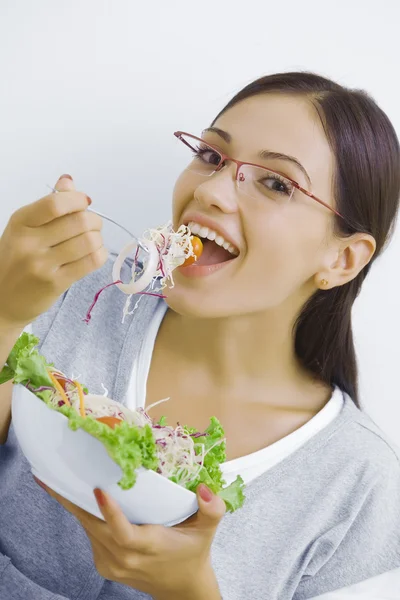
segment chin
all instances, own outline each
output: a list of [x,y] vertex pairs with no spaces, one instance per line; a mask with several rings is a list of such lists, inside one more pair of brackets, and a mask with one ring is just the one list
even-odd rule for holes
[[189,293],[185,290],[179,290],[179,286],[177,284],[174,288],[164,292],[166,296],[165,302],[171,310],[182,316],[196,318],[202,318],[206,319],[215,318],[226,316],[226,310],[218,310],[218,308],[212,294],[207,295],[208,297],[204,299],[204,294],[200,294],[194,290]]
[[241,298],[226,287],[221,291],[210,286],[208,289],[202,288],[191,287],[187,285],[183,285],[176,280],[174,288],[164,290],[166,297],[165,302],[171,310],[182,316],[199,319],[221,319],[245,314],[247,312],[251,312],[251,306],[249,311],[246,310],[245,298]]
[[182,285],[177,280],[173,288],[164,290],[166,297],[165,302],[171,310],[182,316],[203,319],[219,318],[228,316],[227,311],[222,298],[217,298],[218,294],[209,291],[192,289]]
[[[165,288],[166,302],[170,309],[183,316],[207,319],[218,319],[246,314],[253,311],[249,303],[249,296],[242,291],[247,287],[238,275],[239,256],[221,264],[196,266],[189,267],[184,270],[176,269],[174,273],[174,288]],[[196,274],[201,270],[200,275]]]

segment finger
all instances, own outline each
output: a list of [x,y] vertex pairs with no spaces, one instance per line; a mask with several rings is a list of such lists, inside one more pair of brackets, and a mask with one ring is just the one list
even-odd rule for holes
[[95,488],[94,492],[99,508],[106,522],[109,526],[113,537],[116,543],[121,546],[126,547],[133,548],[139,551],[145,551],[148,549],[149,541],[145,533],[145,528],[130,523],[117,503],[112,497],[101,490]]
[[106,263],[109,255],[107,250],[103,245],[103,247],[79,260],[66,264],[65,264],[58,269],[57,274],[58,279],[61,286],[67,289],[71,284],[76,282],[90,273],[99,269]]
[[218,496],[212,493],[212,492],[205,484],[200,484],[197,489],[197,496],[199,508],[196,521],[196,529],[209,533],[214,533],[219,523],[225,514],[226,510],[225,502]]
[[103,247],[103,241],[101,233],[98,231],[90,231],[77,236],[49,249],[46,258],[50,268],[59,267],[66,264],[77,261],[97,251]]
[[91,201],[83,192],[67,191],[62,193],[53,193],[46,196],[35,202],[23,207],[14,213],[13,218],[14,221],[28,227],[39,227],[56,219],[75,212],[86,210]]
[[58,192],[73,191],[76,189],[74,184],[73,179],[70,174],[63,174],[65,175],[61,175],[55,185],[55,188]]
[[47,247],[52,247],[79,235],[91,231],[101,231],[103,226],[103,219],[95,213],[84,210],[66,215],[60,218],[50,222],[37,229],[38,233]]

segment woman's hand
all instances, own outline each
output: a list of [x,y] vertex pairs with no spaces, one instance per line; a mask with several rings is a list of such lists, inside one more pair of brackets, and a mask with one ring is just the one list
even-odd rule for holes
[[99,216],[86,210],[91,202],[86,194],[76,191],[72,179],[69,175],[62,175],[57,182],[55,188],[59,193],[52,193],[41,199],[18,210],[12,215],[6,228],[0,238],[1,267],[0,272],[0,321],[3,329],[23,328],[48,309],[72,284],[103,265],[107,261],[108,251],[104,248],[101,234],[102,220]]
[[222,499],[214,495],[205,485],[200,485],[197,491],[199,507],[198,513],[180,525],[170,528],[152,525],[143,525],[139,526],[130,524],[116,502],[107,494],[99,490],[95,490],[95,496],[105,522],[91,515],[63,498],[37,480],[40,485],[80,521],[88,536],[92,546],[95,565],[100,575],[107,579],[127,585],[151,595],[157,600],[188,600],[217,600],[221,598],[215,576],[210,563],[210,547],[218,525],[225,512],[225,504]]

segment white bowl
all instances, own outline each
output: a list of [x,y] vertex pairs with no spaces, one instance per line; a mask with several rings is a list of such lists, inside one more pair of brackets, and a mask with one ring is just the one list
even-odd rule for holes
[[12,417],[13,425],[18,441],[25,456],[31,465],[32,473],[49,487],[67,499],[93,515],[103,519],[93,494],[93,488],[98,487],[110,494],[118,503],[129,521],[136,524],[159,524],[170,526],[180,523],[196,512],[198,508],[196,495],[153,471],[142,468],[138,469],[136,484],[129,490],[123,490],[117,485],[122,475],[120,467],[111,459],[102,443],[81,429],[73,432],[68,426],[68,419],[62,414],[50,408],[22,385],[14,385],[12,403]]

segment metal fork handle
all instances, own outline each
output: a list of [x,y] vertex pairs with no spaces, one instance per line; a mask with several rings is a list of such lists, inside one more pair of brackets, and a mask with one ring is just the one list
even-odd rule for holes
[[108,216],[98,211],[91,208],[86,209],[90,212],[92,212],[105,219],[119,227],[127,233],[136,241],[138,246],[147,253],[149,253],[149,251],[147,247],[142,243],[140,239],[129,231],[129,230],[119,223],[115,221]]
[[[126,228],[122,225],[101,212],[97,211],[92,208],[88,208],[87,210],[96,214],[104,219],[108,220],[110,222],[119,227],[131,236],[137,243],[140,248],[147,253],[149,253],[148,249],[141,241],[138,237],[133,234]],[[59,193],[59,190],[56,190],[53,186],[47,185],[54,193]]]

